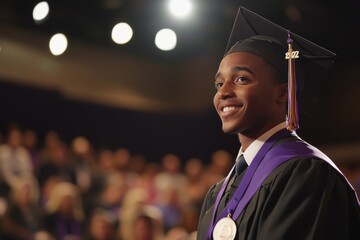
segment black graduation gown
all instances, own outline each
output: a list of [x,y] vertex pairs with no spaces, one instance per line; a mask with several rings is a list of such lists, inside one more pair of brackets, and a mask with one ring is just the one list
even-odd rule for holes
[[[332,239],[350,240],[360,239],[360,208],[355,193],[341,175],[325,161],[313,158],[298,158],[289,160],[278,167],[267,177],[236,221],[237,231],[235,239],[277,240],[283,239],[296,240],[319,239],[323,240]],[[208,192],[203,204],[199,220],[197,240],[205,240],[217,194],[220,190],[222,181],[212,187]],[[224,194],[222,201],[226,198],[231,198],[245,173],[236,178]],[[218,214],[224,206],[220,202]]]

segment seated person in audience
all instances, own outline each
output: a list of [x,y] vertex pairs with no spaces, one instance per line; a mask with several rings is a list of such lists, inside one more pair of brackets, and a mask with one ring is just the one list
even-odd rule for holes
[[84,232],[84,225],[85,223],[83,207],[79,191],[76,185],[68,182],[60,182],[54,186],[47,201],[45,205],[44,230],[48,231],[57,240],[68,240],[66,239],[79,240],[83,238]]

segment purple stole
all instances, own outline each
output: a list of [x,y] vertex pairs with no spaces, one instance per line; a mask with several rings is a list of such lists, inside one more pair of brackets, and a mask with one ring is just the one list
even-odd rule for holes
[[[318,158],[324,160],[337,170],[344,179],[348,182],[346,178],[332,161],[324,154],[319,150],[299,138],[295,133],[290,133],[287,129],[282,129],[269,138],[264,144],[254,158],[252,162],[246,171],[244,176],[239,186],[230,201],[215,220],[216,211],[222,197],[232,174],[233,168],[225,179],[215,202],[213,213],[209,228],[207,234],[207,240],[211,239],[212,232],[217,222],[221,219],[230,216],[235,221],[243,211],[246,206],[263,182],[276,167],[289,160],[299,157],[305,157]],[[279,139],[291,136],[295,136],[297,139],[282,142],[275,145],[275,144]],[[351,183],[347,184],[352,188]]]

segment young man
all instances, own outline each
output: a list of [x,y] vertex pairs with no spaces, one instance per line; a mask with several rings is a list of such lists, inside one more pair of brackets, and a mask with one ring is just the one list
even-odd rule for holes
[[360,239],[360,207],[355,191],[335,165],[328,157],[296,135],[298,124],[297,105],[299,97],[305,96],[299,104],[302,110],[306,99],[320,83],[334,59],[335,54],[290,32],[262,17],[240,6],[227,49],[215,77],[215,86],[217,91],[214,97],[214,105],[221,119],[223,131],[230,134],[237,134],[241,145],[236,164],[226,178],[212,187],[205,198],[200,217],[197,234],[197,240],[265,239],[264,240],[293,239]]

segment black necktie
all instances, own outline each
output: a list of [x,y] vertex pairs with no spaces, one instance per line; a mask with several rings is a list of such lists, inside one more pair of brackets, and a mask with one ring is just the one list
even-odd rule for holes
[[235,165],[235,175],[237,176],[243,172],[248,166],[246,162],[243,154],[241,154],[238,158]]

